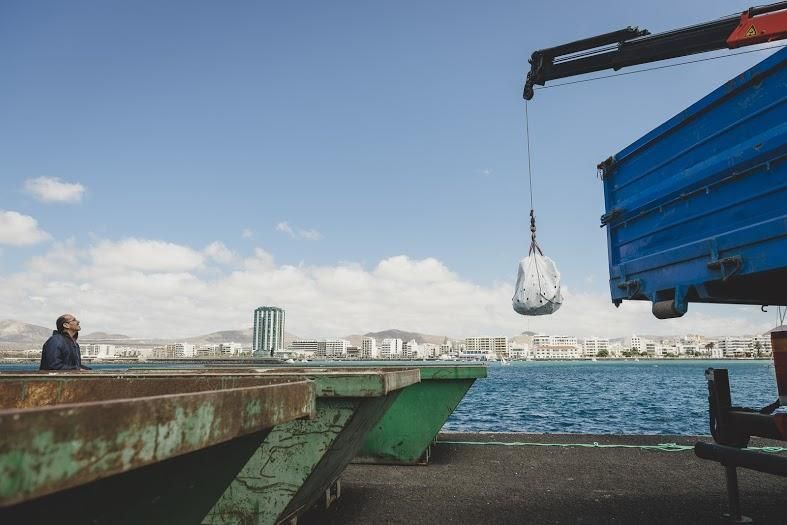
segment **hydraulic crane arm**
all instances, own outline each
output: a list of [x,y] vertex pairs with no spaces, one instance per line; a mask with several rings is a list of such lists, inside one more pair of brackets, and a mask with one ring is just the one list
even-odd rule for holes
[[544,85],[548,81],[609,69],[617,70],[624,67],[721,49],[730,49],[787,38],[787,1],[751,8],[739,15],[652,35],[646,30],[631,27],[554,47],[535,51],[530,59],[531,69],[528,73],[523,95],[526,100],[532,99],[534,85]]

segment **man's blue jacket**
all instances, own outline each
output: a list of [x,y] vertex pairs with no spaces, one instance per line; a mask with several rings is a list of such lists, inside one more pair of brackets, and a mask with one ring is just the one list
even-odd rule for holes
[[54,330],[52,336],[44,343],[40,366],[40,370],[69,370],[90,369],[81,364],[81,355],[78,343],[65,334]]

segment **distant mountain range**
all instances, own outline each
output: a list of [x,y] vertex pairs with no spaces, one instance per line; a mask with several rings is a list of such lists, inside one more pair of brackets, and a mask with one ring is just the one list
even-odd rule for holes
[[[176,341],[183,341],[195,344],[206,344],[226,342],[235,342],[247,345],[252,344],[253,329],[251,327],[240,330],[224,330],[196,336],[164,339],[133,338],[127,335],[100,331],[80,335],[80,342],[124,343],[133,344],[148,344],[153,345]],[[14,320],[2,320],[0,324],[0,346],[4,349],[26,349],[40,346],[52,333],[53,329]],[[391,329],[378,332],[371,332],[360,335],[356,334],[340,337],[350,341],[352,345],[360,346],[363,337],[373,337],[379,340],[387,338],[397,338],[407,341],[414,340],[420,344],[427,343],[440,344],[447,340],[446,336],[425,334],[395,329]],[[285,331],[284,346],[295,340],[303,338]]]
[[0,343],[37,344],[42,344],[52,333],[53,329],[14,320],[0,320]]
[[393,339],[398,338],[405,342],[414,340],[419,344],[429,343],[438,345],[444,343],[448,337],[439,335],[432,335],[406,331],[395,329],[390,329],[378,332],[370,332],[362,335],[354,334],[341,337],[340,339],[348,340],[354,346],[361,347],[363,337],[372,337],[378,340],[389,338]]
[[79,336],[85,340],[119,340],[130,339],[130,337],[126,335],[122,334],[116,334],[98,331],[99,332],[92,332],[89,334]]

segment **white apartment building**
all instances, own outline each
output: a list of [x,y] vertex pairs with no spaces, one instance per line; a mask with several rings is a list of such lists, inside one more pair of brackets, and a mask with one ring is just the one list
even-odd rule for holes
[[316,340],[298,340],[292,341],[288,347],[288,350],[304,354],[316,356],[319,350],[320,341],[315,339]]
[[113,357],[115,354],[115,345],[106,344],[86,343],[88,344],[80,345],[81,354],[85,356],[104,357]]
[[709,352],[703,347],[705,346],[696,342],[686,341],[680,341],[676,346],[677,354],[683,356],[694,356],[705,355]]
[[653,341],[647,340],[642,340],[642,345],[641,343],[642,350],[639,352],[643,352],[649,356],[654,357],[663,357],[663,346]]
[[380,357],[384,359],[396,359],[401,357],[403,352],[403,343],[401,339],[397,338],[387,338],[382,340],[380,348]]
[[169,344],[165,346],[165,350],[167,354],[173,357],[178,358],[183,358],[194,357],[196,353],[195,345],[188,343],[184,342],[180,343]]
[[438,349],[439,355],[454,355],[454,350],[452,345],[450,341],[441,344]]
[[350,346],[350,342],[346,340],[332,339],[327,339],[320,342],[316,356],[317,355],[328,357],[346,357],[348,347]]
[[197,357],[214,357],[220,355],[220,344],[206,344],[197,346],[195,351]]
[[218,350],[218,354],[222,356],[237,356],[242,354],[243,352],[242,344],[233,342],[225,342],[219,344]]
[[583,357],[583,347],[578,342],[576,337],[570,336],[557,336],[537,335],[532,338],[533,347],[532,354],[537,359],[579,359]]
[[625,346],[627,350],[634,350],[640,353],[645,352],[644,345],[645,343],[643,339],[636,335],[632,335],[626,342]]
[[662,355],[665,357],[679,357],[681,349],[676,343],[668,344],[661,344],[662,350]]
[[724,358],[744,357],[747,351],[750,351],[751,339],[747,337],[728,337],[730,336],[721,338],[716,342],[721,351]]
[[764,335],[756,335],[751,338],[751,343],[754,353],[755,357],[758,346],[758,342],[761,355],[772,355],[772,346],[770,334]]
[[418,358],[420,350],[418,343],[414,340],[411,340],[404,344],[403,349],[403,357],[407,359],[411,359]]
[[360,357],[366,359],[374,359],[379,358],[379,352],[376,339],[369,337],[364,337],[362,341]]
[[120,357],[131,358],[138,357],[146,353],[150,356],[150,349],[145,349],[135,348],[124,346],[119,346],[114,348],[113,353],[114,357]]
[[609,354],[609,340],[606,338],[590,337],[583,340],[583,354],[585,358],[592,358],[597,356],[599,352],[603,351]]
[[610,357],[614,357],[618,358],[623,356],[624,347],[622,343],[618,342],[609,345],[609,353]]
[[511,360],[527,360],[529,353],[529,347],[527,343],[517,343],[513,342],[509,344],[509,349],[508,358]]
[[424,343],[421,347],[423,357],[428,358],[438,357],[440,354],[439,347],[440,346],[432,343]]
[[508,357],[509,351],[509,343],[507,337],[469,337],[464,339],[464,344],[465,348],[463,354],[472,357],[487,357],[492,356],[498,358],[503,358]]
[[752,337],[746,336],[721,337],[716,344],[721,350],[724,358],[741,357],[756,357],[758,347],[761,356],[766,356],[772,354],[772,347],[769,335],[757,335]]

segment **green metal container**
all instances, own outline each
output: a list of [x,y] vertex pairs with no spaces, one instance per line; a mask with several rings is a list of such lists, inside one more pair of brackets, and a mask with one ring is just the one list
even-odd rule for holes
[[487,377],[487,366],[459,365],[427,365],[419,367],[422,381],[406,388],[369,433],[359,453],[353,462],[358,463],[397,464],[405,465],[428,464],[431,444],[449,417],[477,378]]
[[[296,518],[324,496],[358,452],[368,432],[395,401],[401,390],[419,382],[420,374],[417,368],[282,368],[265,369],[258,368],[181,370],[167,371],[168,376],[206,377],[215,376],[245,377],[249,374],[278,379],[309,379],[315,383],[317,398],[315,418],[309,420],[293,421],[275,428],[254,453],[218,502],[203,520],[204,524],[271,524]],[[164,372],[145,370],[128,373],[148,376]]]
[[317,409],[315,419],[307,421],[294,421],[276,428],[265,440],[203,522],[211,525],[238,524],[270,524],[295,518],[322,498],[338,478],[359,450],[367,433],[395,400],[403,388],[418,382],[420,375],[417,369],[382,370],[378,369],[275,369],[264,373],[273,377],[304,377],[314,381],[317,389]]
[[314,417],[316,408],[315,385],[309,381],[252,377],[226,378],[157,377],[114,378],[77,374],[16,376],[0,373],[0,523],[137,523],[198,524],[275,426],[302,417]]

